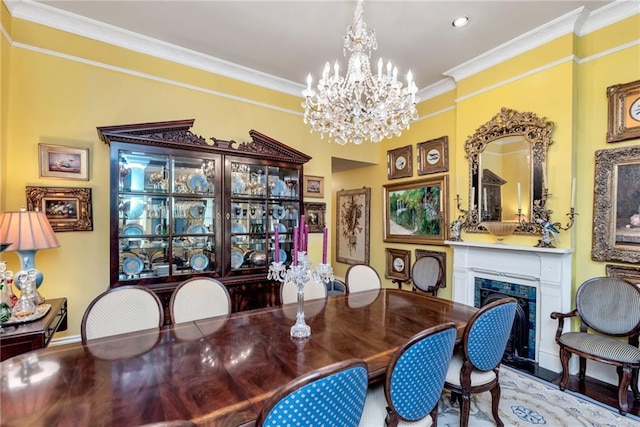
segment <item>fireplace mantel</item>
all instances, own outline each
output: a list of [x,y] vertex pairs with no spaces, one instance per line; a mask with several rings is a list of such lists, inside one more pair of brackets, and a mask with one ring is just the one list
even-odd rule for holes
[[572,283],[572,249],[562,248],[542,248],[501,244],[491,244],[474,242],[448,241],[446,243],[453,248],[453,284],[452,297],[454,301],[474,306],[475,278],[479,277],[535,287],[537,292],[536,361],[540,367],[557,372],[561,371],[558,348],[555,342],[555,333],[558,322],[550,318],[551,311],[566,312],[571,311]]

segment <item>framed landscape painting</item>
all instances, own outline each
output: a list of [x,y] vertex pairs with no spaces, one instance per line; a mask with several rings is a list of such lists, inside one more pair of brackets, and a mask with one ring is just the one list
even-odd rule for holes
[[448,223],[447,225],[448,212],[447,175],[435,178],[385,185],[383,198],[384,202],[385,221],[384,228],[384,242],[435,244],[443,244],[447,237]]

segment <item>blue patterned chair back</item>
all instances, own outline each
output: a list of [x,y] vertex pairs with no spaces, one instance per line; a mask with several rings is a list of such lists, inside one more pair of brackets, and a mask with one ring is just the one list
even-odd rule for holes
[[505,298],[482,307],[478,313],[471,319],[466,344],[466,350],[469,360],[475,368],[483,371],[487,371],[495,368],[500,363],[505,351],[515,317],[517,303],[515,299],[511,298]]
[[585,324],[596,331],[610,335],[626,336],[631,334],[640,325],[640,289],[636,286],[619,279],[610,277],[597,277],[585,281],[578,290],[576,304],[579,315]]
[[429,414],[441,397],[447,371],[453,352],[457,331],[454,323],[448,323],[425,330],[412,338],[396,353],[390,364],[390,374],[387,375],[385,392],[388,403],[402,419],[413,421],[421,419]]
[[368,386],[368,376],[366,363],[359,359],[352,359],[347,361],[339,362],[311,372],[294,380],[282,388],[266,402],[256,422],[257,426],[287,427],[314,426],[357,427],[361,418]]

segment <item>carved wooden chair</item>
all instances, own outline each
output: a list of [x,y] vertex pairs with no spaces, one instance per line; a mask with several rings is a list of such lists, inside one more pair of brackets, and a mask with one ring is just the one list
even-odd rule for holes
[[256,421],[256,427],[267,426],[280,427],[313,426],[357,427],[361,418],[366,396],[368,384],[368,375],[366,363],[360,359],[349,359],[317,369],[293,380],[276,391],[264,404]]
[[417,259],[413,265],[411,276],[414,291],[418,290],[436,296],[439,289],[444,287],[444,276],[445,278],[444,268],[441,264],[438,258],[427,255]]
[[515,298],[504,298],[483,306],[472,316],[465,329],[462,340],[451,361],[446,377],[444,388],[452,392],[452,400],[460,401],[460,427],[467,427],[469,422],[470,404],[470,394],[490,391],[492,398],[492,415],[498,427],[504,426],[499,416],[498,410],[501,392],[499,382],[499,370],[501,361],[505,351],[515,317],[517,302]]
[[355,264],[357,265],[352,265],[347,269],[346,276],[346,283],[347,293],[350,293],[363,291],[379,289],[383,286],[379,275],[375,269],[368,265],[362,264]]
[[164,310],[158,297],[150,290],[141,286],[122,286],[115,288],[111,288],[97,297],[90,303],[83,316],[81,323],[81,335],[83,344],[92,339],[121,334],[148,329],[160,329],[164,319]]
[[[584,382],[587,359],[594,360],[607,364],[616,366],[619,379],[618,390],[619,413],[625,416],[628,410],[627,393],[630,384],[635,401],[640,399],[640,393],[638,389],[638,372],[640,368],[640,351],[638,347],[640,328],[640,287],[622,280],[610,277],[597,277],[585,281],[578,290],[576,298],[576,308],[568,313],[551,312],[551,318],[558,319],[558,328],[556,332],[556,341],[560,347],[560,355],[563,371],[559,386],[564,391],[569,380],[569,362],[573,353],[579,356],[579,379]],[[579,332],[563,332],[565,319],[578,317],[581,323]],[[627,343],[620,341],[619,337],[627,337]],[[598,333],[589,333],[589,329]]]
[[202,277],[185,280],[177,287],[172,295],[170,302],[170,312],[172,323],[181,323],[206,318],[229,314],[232,309],[230,295],[224,284],[215,279]]
[[394,427],[399,425],[424,426],[437,426],[438,403],[442,393],[445,378],[454,348],[457,331],[454,323],[449,322],[425,330],[412,337],[395,352],[387,369],[384,384],[375,385],[369,389],[360,427],[374,427],[383,426]]

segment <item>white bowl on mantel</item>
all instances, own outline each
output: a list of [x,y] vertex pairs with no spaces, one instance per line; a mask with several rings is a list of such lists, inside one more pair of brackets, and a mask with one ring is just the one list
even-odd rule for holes
[[494,221],[489,221],[485,222],[481,222],[480,225],[487,229],[488,232],[497,238],[497,243],[503,243],[504,237],[508,236],[514,233],[519,224],[518,222]]

